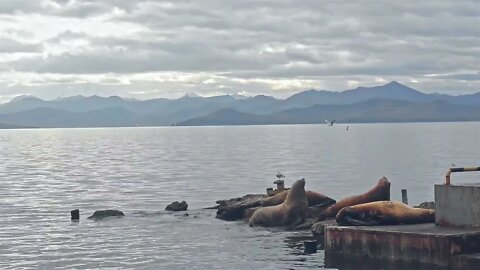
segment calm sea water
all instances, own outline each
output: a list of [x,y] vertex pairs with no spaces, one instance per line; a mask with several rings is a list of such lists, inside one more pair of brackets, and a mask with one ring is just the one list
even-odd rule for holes
[[[331,127],[324,125],[209,127],[0,130],[0,269],[121,269],[125,268],[148,269],[300,269],[323,268],[323,252],[303,256],[301,247],[292,238],[303,233],[251,228],[241,222],[227,222],[215,219],[215,211],[201,208],[214,205],[216,200],[252,193],[261,193],[273,185],[275,172],[280,171],[287,176],[286,185],[305,176],[307,189],[323,193],[337,199],[366,191],[384,175],[392,182],[392,198],[400,200],[400,189],[407,187],[411,204],[433,200],[433,185],[444,181],[444,172],[453,163],[459,166],[480,165],[480,123],[424,123],[419,124],[371,124],[351,125],[348,131],[341,125]],[[94,221],[86,219],[95,209],[118,209],[127,213],[125,218]],[[189,217],[182,213],[170,214],[162,210],[174,200],[186,200],[189,204]],[[452,182],[472,182],[480,179],[480,174],[466,173],[452,175]],[[71,223],[69,211],[77,208],[81,209],[82,219],[77,223]]]

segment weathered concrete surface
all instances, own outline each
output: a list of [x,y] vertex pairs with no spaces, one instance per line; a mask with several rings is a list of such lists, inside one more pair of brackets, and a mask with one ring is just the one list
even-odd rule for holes
[[[413,269],[450,269],[453,257],[460,254],[480,251],[480,229],[472,228],[453,228],[436,226],[432,223],[429,224],[403,225],[389,226],[348,227],[334,226],[325,228],[325,262],[327,267],[340,267],[349,261],[361,260],[401,265],[407,265]],[[396,269],[393,266],[387,269]]]
[[435,219],[436,224],[443,226],[463,226],[480,227],[480,184],[471,184],[469,185],[435,185],[436,218]]
[[480,253],[477,253],[473,254],[467,254],[456,256],[453,258],[451,268],[454,269],[461,269],[476,270],[480,269]]

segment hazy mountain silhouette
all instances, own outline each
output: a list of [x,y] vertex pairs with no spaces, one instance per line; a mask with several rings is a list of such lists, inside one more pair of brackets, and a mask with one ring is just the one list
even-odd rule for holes
[[116,107],[118,108],[111,108],[86,112],[71,112],[57,109],[47,108],[40,108],[9,114],[0,114],[0,122],[9,124],[14,123],[16,125],[36,127],[94,127],[135,126],[138,116],[125,109]]
[[177,125],[182,126],[217,125],[247,125],[270,124],[313,124],[324,123],[325,119],[335,119],[337,123],[344,123],[348,122],[357,123],[382,122],[426,122],[449,121],[480,121],[480,105],[457,105],[444,101],[439,100],[426,103],[419,103],[407,101],[386,99],[372,99],[358,103],[343,105],[316,105],[306,108],[291,109],[278,112],[267,115],[258,115],[239,112],[232,109],[218,111],[204,116],[177,123]]
[[31,128],[29,127],[17,125],[14,125],[10,124],[0,123],[0,129],[16,129],[27,128]]
[[401,84],[395,81],[394,81],[384,85],[373,87],[358,87],[358,88],[341,92],[322,91],[312,90],[306,91],[295,94],[283,101],[283,109],[294,108],[302,108],[318,104],[330,105],[341,104],[351,104],[373,99],[391,99],[418,102],[426,102],[438,100],[445,100],[454,104],[465,105],[480,104],[480,93],[469,95],[454,96],[434,94],[426,94]]
[[[255,117],[256,121],[268,124],[275,120],[270,117],[276,113],[278,117],[293,109],[303,109],[318,105],[333,105],[338,110],[344,107],[338,105],[352,105],[347,107],[359,110],[358,104],[371,100],[383,100],[383,111],[379,113],[384,115],[389,113],[389,106],[407,106],[407,103],[386,103],[385,100],[400,101],[423,104],[428,108],[433,101],[443,101],[451,105],[463,106],[480,104],[480,93],[456,96],[436,94],[425,94],[395,81],[384,85],[373,87],[359,87],[355,89],[338,92],[310,90],[295,94],[285,99],[277,99],[273,97],[262,95],[238,98],[231,95],[205,97],[189,94],[177,99],[169,99],[161,98],[146,100],[125,99],[117,96],[106,97],[94,96],[75,96],[48,101],[32,96],[20,96],[4,104],[0,104],[0,123],[11,126],[54,127],[119,126],[151,126],[168,125],[193,119],[201,118],[206,115],[223,121],[235,123],[247,122],[246,116],[258,115],[270,116],[265,118]],[[453,116],[444,115],[442,111],[437,113],[445,118],[431,121],[449,121]],[[365,121],[378,119],[371,115],[361,121]],[[390,117],[388,121],[401,121]],[[412,115],[404,118],[412,120]],[[417,113],[427,113],[422,110]],[[308,119],[307,115],[300,116]]]
[[232,108],[242,112],[252,112],[260,114],[264,114],[273,112],[281,109],[281,104],[282,100],[277,99],[273,97],[264,95],[258,95],[247,99],[239,100],[232,104]]

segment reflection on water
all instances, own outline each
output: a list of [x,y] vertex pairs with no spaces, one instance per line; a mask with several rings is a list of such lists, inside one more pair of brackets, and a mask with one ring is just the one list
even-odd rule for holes
[[[133,128],[19,130],[0,130],[0,225],[0,269],[82,269],[105,268],[168,269],[307,269],[323,267],[323,252],[304,256],[302,245],[290,238],[302,233],[251,228],[242,222],[225,222],[214,218],[216,211],[200,209],[213,205],[216,200],[261,192],[271,185],[278,170],[287,176],[286,184],[305,176],[307,189],[324,193],[336,199],[368,190],[382,176],[388,176],[392,184],[392,197],[400,200],[400,188],[407,188],[412,204],[433,199],[433,183],[442,183],[445,170],[452,163],[459,165],[478,165],[480,123],[443,123],[439,124],[402,124],[350,125],[350,129],[313,125],[296,126]],[[96,209],[121,209],[127,217],[96,221],[85,219]],[[189,204],[188,217],[182,213],[167,213],[163,210],[169,202],[185,199]],[[469,182],[479,178],[474,174],[454,175],[453,182]],[[81,220],[77,223],[70,222],[70,209],[81,209]]]

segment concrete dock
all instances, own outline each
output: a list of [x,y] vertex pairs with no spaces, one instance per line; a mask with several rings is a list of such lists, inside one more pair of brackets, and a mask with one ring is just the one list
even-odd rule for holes
[[331,226],[325,228],[325,263],[327,267],[339,268],[343,270],[382,269],[398,270],[403,269],[431,270],[480,270],[480,184],[469,184],[451,185],[450,176],[452,172],[480,171],[480,167],[466,167],[464,168],[450,168],[446,175],[445,184],[435,185],[435,223],[410,225],[382,226]]
[[442,226],[475,226],[480,227],[480,184],[447,185],[435,185],[434,189],[435,193],[436,208],[435,219],[436,224]]
[[[325,263],[327,267],[336,267],[349,269],[349,264],[356,267],[350,269],[382,269],[375,266],[387,269],[473,269],[471,268],[452,268],[453,264],[459,262],[456,256],[469,254],[480,251],[480,229],[472,228],[454,228],[437,226],[433,223],[428,224],[385,226],[358,226],[350,227],[334,226],[326,228],[325,237]],[[479,257],[472,256],[471,261],[480,267]],[[358,268],[363,266],[367,268]]]
[[460,255],[454,258],[453,258],[451,266],[452,268],[450,269],[479,269],[480,267],[480,253],[476,253],[474,254],[470,254]]

